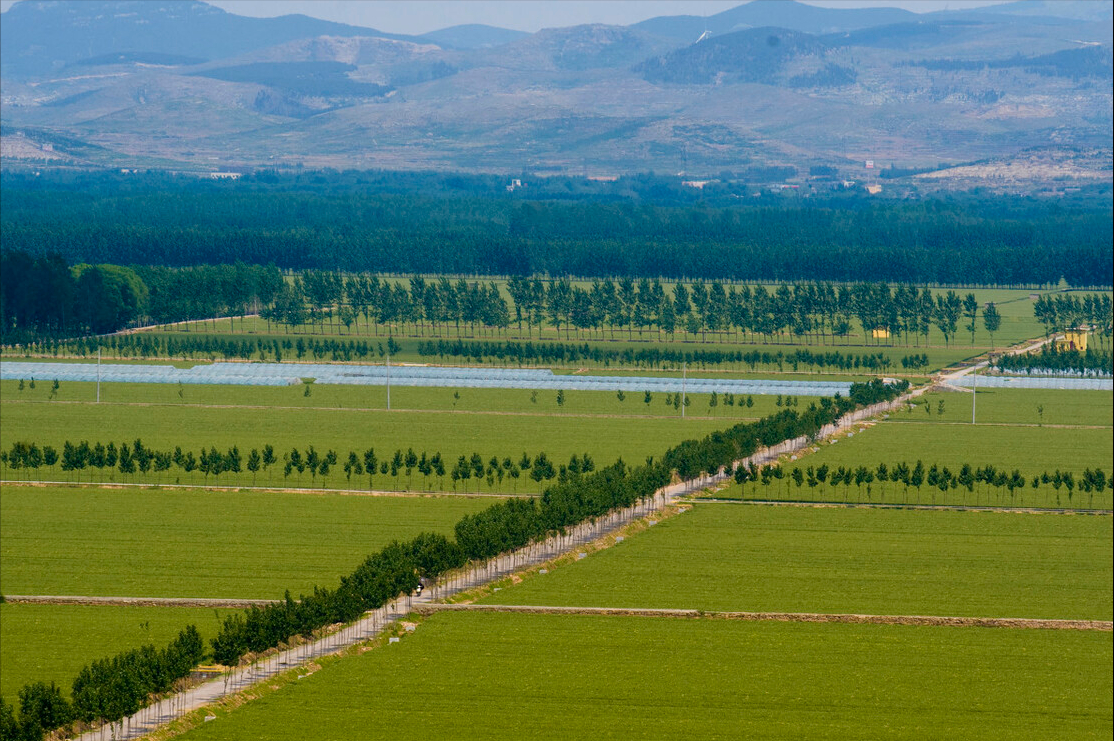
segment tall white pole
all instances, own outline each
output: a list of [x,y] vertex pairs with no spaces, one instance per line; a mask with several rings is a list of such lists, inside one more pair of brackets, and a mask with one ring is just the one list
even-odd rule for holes
[[101,363],[101,350],[99,346],[98,349],[97,377],[96,400],[99,404],[100,396],[100,391],[101,369],[100,365]]
[[972,406],[972,424],[975,425],[976,415],[977,384],[977,372],[973,373]]
[[390,401],[390,362],[389,349],[386,356],[386,405],[388,412],[391,408]]

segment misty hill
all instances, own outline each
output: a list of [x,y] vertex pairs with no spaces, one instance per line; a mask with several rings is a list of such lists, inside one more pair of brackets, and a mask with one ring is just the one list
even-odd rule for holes
[[573,71],[604,68],[623,69],[671,47],[671,43],[632,28],[597,24],[589,24],[563,28],[545,29],[515,42],[480,53],[474,56],[469,66],[485,65],[542,70],[568,70]]
[[633,28],[655,35],[692,43],[706,31],[713,36],[750,28],[775,27],[816,34],[844,31],[914,20],[918,15],[898,8],[853,8],[839,9],[818,7],[788,0],[756,0],[705,18],[690,15],[657,17],[632,25]]
[[759,28],[714,37],[642,63],[636,68],[650,81],[678,84],[704,84],[729,81],[772,83],[776,75],[784,70],[791,60],[805,56],[816,56],[827,49],[827,45],[816,36],[782,28]]
[[376,30],[321,20],[301,15],[290,15],[273,18],[252,18],[234,15],[200,1],[163,2],[159,0],[93,0],[86,2],[70,2],[63,0],[22,0],[4,13],[0,31],[0,62],[5,76],[20,77],[43,74],[75,61],[123,52],[154,52],[206,59],[218,59],[308,36],[378,36],[408,40],[412,37],[382,33]]
[[507,29],[481,24],[465,24],[450,27],[425,34],[421,38],[432,42],[446,48],[467,49],[479,49],[496,47],[519,40],[530,35],[525,32]]
[[372,97],[384,94],[388,89],[378,85],[354,81],[347,74],[357,68],[353,65],[330,61],[317,62],[256,63],[211,69],[193,74],[231,82],[252,83],[304,95],[330,97]]
[[1100,22],[1104,21],[1109,22],[1114,14],[1114,2],[1110,0],[1017,0],[1012,2],[980,8],[982,13],[1028,16],[1056,17]]
[[[412,38],[294,16],[274,19],[245,18],[196,2],[90,0],[56,3],[27,0],[3,13],[3,104],[0,132],[5,168],[53,166],[195,170],[303,167],[347,169],[424,169],[614,177],[624,173],[657,171],[710,182],[787,183],[805,191],[877,181],[884,170],[884,193],[903,187],[951,187],[955,183],[1016,187],[1036,181],[1054,184],[1111,179],[1111,24],[1043,14],[1061,6],[1031,2],[1011,7],[1019,12],[966,10],[919,14],[893,8],[820,8],[789,2],[752,2],[706,19],[700,18],[670,17],[627,26],[586,25],[522,34],[492,27],[464,25]],[[1082,15],[1089,8],[1065,4],[1065,15]]]

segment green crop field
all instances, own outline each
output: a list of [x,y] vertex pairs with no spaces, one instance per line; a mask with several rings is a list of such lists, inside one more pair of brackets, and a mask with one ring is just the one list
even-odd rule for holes
[[[973,402],[976,422],[982,424],[1073,425],[1111,427],[1114,423],[1114,393],[1106,391],[1016,389],[978,389],[977,397],[962,393],[929,393],[920,398],[914,411],[897,413],[891,416],[893,421],[971,423]],[[944,403],[941,414],[940,401]]]
[[[920,459],[928,469],[931,465],[947,466],[954,474],[967,462],[974,468],[991,465],[1008,472],[1015,469],[1028,478],[1058,469],[1072,472],[1077,481],[1085,468],[1102,468],[1109,476],[1114,469],[1114,428],[1066,428],[1021,426],[918,423],[883,421],[834,442],[820,442],[817,451],[783,457],[781,464],[788,474],[793,468],[865,466],[873,469],[880,463],[913,465]],[[768,486],[752,483],[746,484],[744,499],[784,499],[794,501],[833,501],[968,505],[1055,507],[1110,509],[1113,500],[1109,488],[1100,493],[1084,493],[1077,487],[1069,498],[1067,488],[1056,490],[1049,484],[1018,489],[1011,499],[1006,488],[990,488],[979,483],[971,493],[962,487],[943,493],[925,483],[920,490],[911,486],[907,492],[901,483],[871,484],[869,496],[865,487],[820,485],[813,489],[806,485],[798,488],[788,475]],[[714,495],[721,498],[740,498],[740,486],[734,483]]]
[[391,739],[680,739],[709,738],[817,739],[880,738],[1079,739],[1108,737],[1111,721],[1111,641],[1109,633],[831,624],[759,623],[653,618],[487,614],[440,614],[426,620],[398,643],[328,664],[316,672],[186,733],[183,739]]
[[285,589],[308,592],[316,584],[332,587],[371,553],[393,539],[410,538],[425,530],[449,533],[461,516],[491,506],[492,498],[444,497],[379,497],[277,493],[5,486],[0,501],[0,573],[4,594],[170,597],[281,598]]
[[87,606],[20,604],[2,604],[0,608],[0,692],[8,702],[18,703],[17,692],[26,683],[34,681],[55,682],[68,696],[73,678],[82,667],[92,661],[147,644],[162,648],[187,625],[195,624],[205,640],[216,634],[220,617],[230,611],[201,608],[171,607]]
[[[381,461],[397,449],[442,454],[449,470],[460,455],[519,459],[524,452],[534,456],[543,451],[556,465],[567,462],[572,454],[590,453],[598,466],[620,459],[638,462],[687,438],[700,437],[738,421],[724,417],[658,418],[552,415],[553,400],[531,414],[349,409],[198,406],[137,403],[27,403],[9,400],[0,403],[0,446],[7,447],[19,440],[59,448],[68,439],[120,443],[140,438],[146,446],[162,450],[179,446],[194,451],[214,446],[223,451],[235,444],[245,456],[251,448],[273,444],[279,457],[291,448],[335,449],[341,459],[329,475],[328,486],[368,487],[367,478],[346,482],[341,466],[348,452],[375,448]],[[373,483],[380,488],[452,487],[451,479],[423,481],[417,474],[410,484],[404,474],[399,478],[377,476]],[[305,473],[284,481],[281,463],[258,477],[259,484],[302,486],[322,484]],[[538,491],[538,485],[524,476],[521,480],[507,479],[492,486],[471,481],[467,490]],[[74,480],[56,467],[37,471],[39,480]],[[222,475],[217,483],[252,484],[253,476],[248,473]],[[174,467],[173,476],[183,484],[201,484],[206,480],[199,471],[187,476]],[[23,471],[4,470],[7,478],[23,478]],[[160,477],[152,473],[136,480],[158,482]],[[97,474],[81,473],[81,480]],[[119,471],[108,475],[119,481]]]
[[573,564],[559,567],[488,597],[485,602],[505,604],[680,608],[724,610],[1043,618],[1112,619],[1112,519],[1107,516],[1038,515],[1006,513],[761,506],[707,503],[658,524],[649,530]]
[[[557,405],[557,391],[510,389],[414,387],[391,386],[391,405],[393,410],[524,414],[529,415],[560,416],[652,417],[675,420],[681,412],[666,404],[666,393],[653,392],[648,405],[643,392],[628,391],[621,402],[614,391],[566,391],[564,405]],[[258,386],[101,383],[101,403],[174,405],[179,406],[234,406],[337,410],[386,410],[386,388],[378,386],[312,384],[310,396],[305,396],[303,385],[278,387]],[[87,403],[96,400],[96,383],[63,382],[51,400],[51,380],[39,379],[35,389],[18,390],[18,381],[0,381],[0,399],[10,402]],[[709,406],[710,394],[688,394],[691,400],[685,416],[720,418],[730,423],[745,419],[756,419],[779,411],[776,396],[751,395],[753,406],[745,406],[745,395],[732,406],[727,406],[719,395],[715,408]],[[816,401],[816,397],[795,396],[803,406]],[[809,380],[809,376],[801,375],[793,380]],[[723,378],[723,374],[703,374]]]

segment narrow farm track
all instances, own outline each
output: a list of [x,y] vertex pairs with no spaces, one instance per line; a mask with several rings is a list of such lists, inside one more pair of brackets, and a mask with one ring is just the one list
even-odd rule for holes
[[892,421],[896,423],[911,425],[931,426],[936,425],[970,427],[1008,427],[1031,428],[1066,429],[1111,429],[1112,425],[1091,425],[1057,424],[1018,423],[1008,422],[980,422],[972,423],[956,421],[927,422],[920,420],[903,420],[895,417]]
[[[680,414],[662,415],[645,415],[601,413],[525,412],[480,410],[430,409],[393,407],[389,411],[383,407],[343,407],[217,404],[173,402],[125,402],[62,400],[35,400],[3,399],[4,404],[36,404],[93,406],[144,407],[233,410],[302,411],[419,414],[451,414],[508,417],[532,417],[548,419],[554,417],[577,419],[629,419],[633,420],[676,419]],[[759,417],[720,417],[685,413],[685,419],[710,420],[736,423],[758,421]]]
[[288,493],[296,494],[389,497],[433,497],[506,498],[539,498],[541,494],[532,493],[470,492],[379,490],[319,488],[296,488],[265,486],[220,486],[200,484],[181,484],[159,483],[44,481],[10,480],[0,480],[2,486],[79,488],[92,489],[137,489],[150,491],[184,489],[196,491],[231,492]]
[[20,604],[46,604],[53,605],[151,607],[188,607],[244,609],[254,606],[261,606],[274,603],[281,600],[222,598],[176,598],[89,596],[23,595],[5,595],[6,602]]
[[880,615],[841,613],[800,613],[778,612],[714,611],[689,609],[509,605],[429,603],[417,606],[414,610],[422,615],[448,611],[568,615],[590,615],[703,619],[821,623],[878,624],[917,626],[945,626],[1025,629],[1114,631],[1114,625],[1111,621],[1083,620],[899,615]]
[[820,502],[791,501],[787,500],[746,500],[709,497],[694,497],[688,501],[695,503],[798,507],[819,508],[853,508],[876,509],[964,511],[1035,514],[1098,515],[1108,516],[1114,515],[1114,510],[1106,509],[1045,508],[968,505],[948,505],[880,503]]

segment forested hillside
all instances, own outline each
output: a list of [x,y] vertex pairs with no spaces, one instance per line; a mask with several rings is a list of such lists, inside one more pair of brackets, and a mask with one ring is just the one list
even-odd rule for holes
[[1050,285],[1063,279],[1073,286],[1110,285],[1112,272],[1110,204],[1066,206],[1023,199],[984,201],[976,199],[883,204],[854,201],[848,204],[762,201],[761,205],[657,205],[644,199],[579,202],[532,200],[470,193],[466,188],[430,195],[421,187],[366,190],[354,187],[275,188],[240,184],[233,187],[168,181],[158,188],[134,188],[115,184],[79,189],[7,178],[0,218],[5,248],[43,255],[55,251],[71,263],[184,266],[244,263],[284,268],[419,274],[610,276],[752,280],[882,281],[974,285]]

